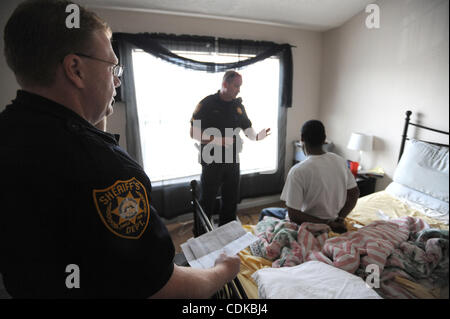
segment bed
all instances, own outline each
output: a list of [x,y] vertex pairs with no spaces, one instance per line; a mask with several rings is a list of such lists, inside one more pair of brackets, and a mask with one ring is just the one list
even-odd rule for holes
[[[232,290],[231,298],[375,298],[448,298],[448,208],[449,198],[448,183],[449,165],[448,144],[433,143],[409,138],[408,131],[411,126],[441,134],[450,134],[409,121],[412,111],[407,111],[402,137],[398,164],[391,184],[384,190],[360,198],[356,206],[345,221],[348,232],[341,234],[333,233],[326,225],[305,223],[300,225],[267,217],[256,225],[244,225],[243,227],[259,237],[260,241],[241,252],[241,270],[237,278],[227,290]],[[208,221],[196,199],[194,190],[193,195],[195,222],[207,232]]]

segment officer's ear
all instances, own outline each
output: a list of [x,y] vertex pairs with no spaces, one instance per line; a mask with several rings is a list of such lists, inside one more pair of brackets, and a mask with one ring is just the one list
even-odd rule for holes
[[222,83],[222,90],[223,92],[227,92],[229,86],[228,82],[224,81]]
[[85,79],[84,66],[82,59],[77,55],[73,54],[69,54],[64,57],[62,64],[63,71],[68,80],[78,88],[85,88],[84,79]]

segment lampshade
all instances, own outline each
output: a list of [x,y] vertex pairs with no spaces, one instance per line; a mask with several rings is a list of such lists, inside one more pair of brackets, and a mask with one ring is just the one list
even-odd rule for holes
[[361,151],[370,151],[372,150],[373,140],[373,136],[366,135],[361,133],[354,133],[356,132],[352,133],[349,141],[347,147],[349,149]]

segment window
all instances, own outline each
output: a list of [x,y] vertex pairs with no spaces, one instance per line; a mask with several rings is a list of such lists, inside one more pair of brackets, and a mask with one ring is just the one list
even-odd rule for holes
[[[209,73],[190,70],[168,63],[140,50],[134,50],[132,54],[142,153],[144,169],[153,182],[170,181],[201,174],[201,167],[198,161],[199,152],[195,145],[196,141],[190,138],[189,132],[192,113],[200,100],[220,89],[223,73]],[[277,171],[278,155],[278,135],[279,59],[269,58],[238,71],[244,76],[240,94],[249,117],[256,131],[270,127],[272,133],[267,139],[257,142],[251,141],[242,135],[244,140],[244,147],[240,157],[242,174],[259,172],[264,173]],[[237,56],[221,54],[211,54],[173,51],[175,53],[194,60],[221,63],[237,61]],[[249,58],[241,55],[240,58]]]

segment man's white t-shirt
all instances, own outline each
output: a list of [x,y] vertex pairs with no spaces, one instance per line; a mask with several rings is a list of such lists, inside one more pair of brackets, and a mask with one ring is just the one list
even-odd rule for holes
[[314,217],[326,220],[335,220],[346,201],[347,195],[347,190],[357,186],[355,179],[348,167],[345,159],[331,152],[320,155],[311,155],[305,160],[292,167],[289,172],[280,199],[286,202],[286,206],[303,212]]

